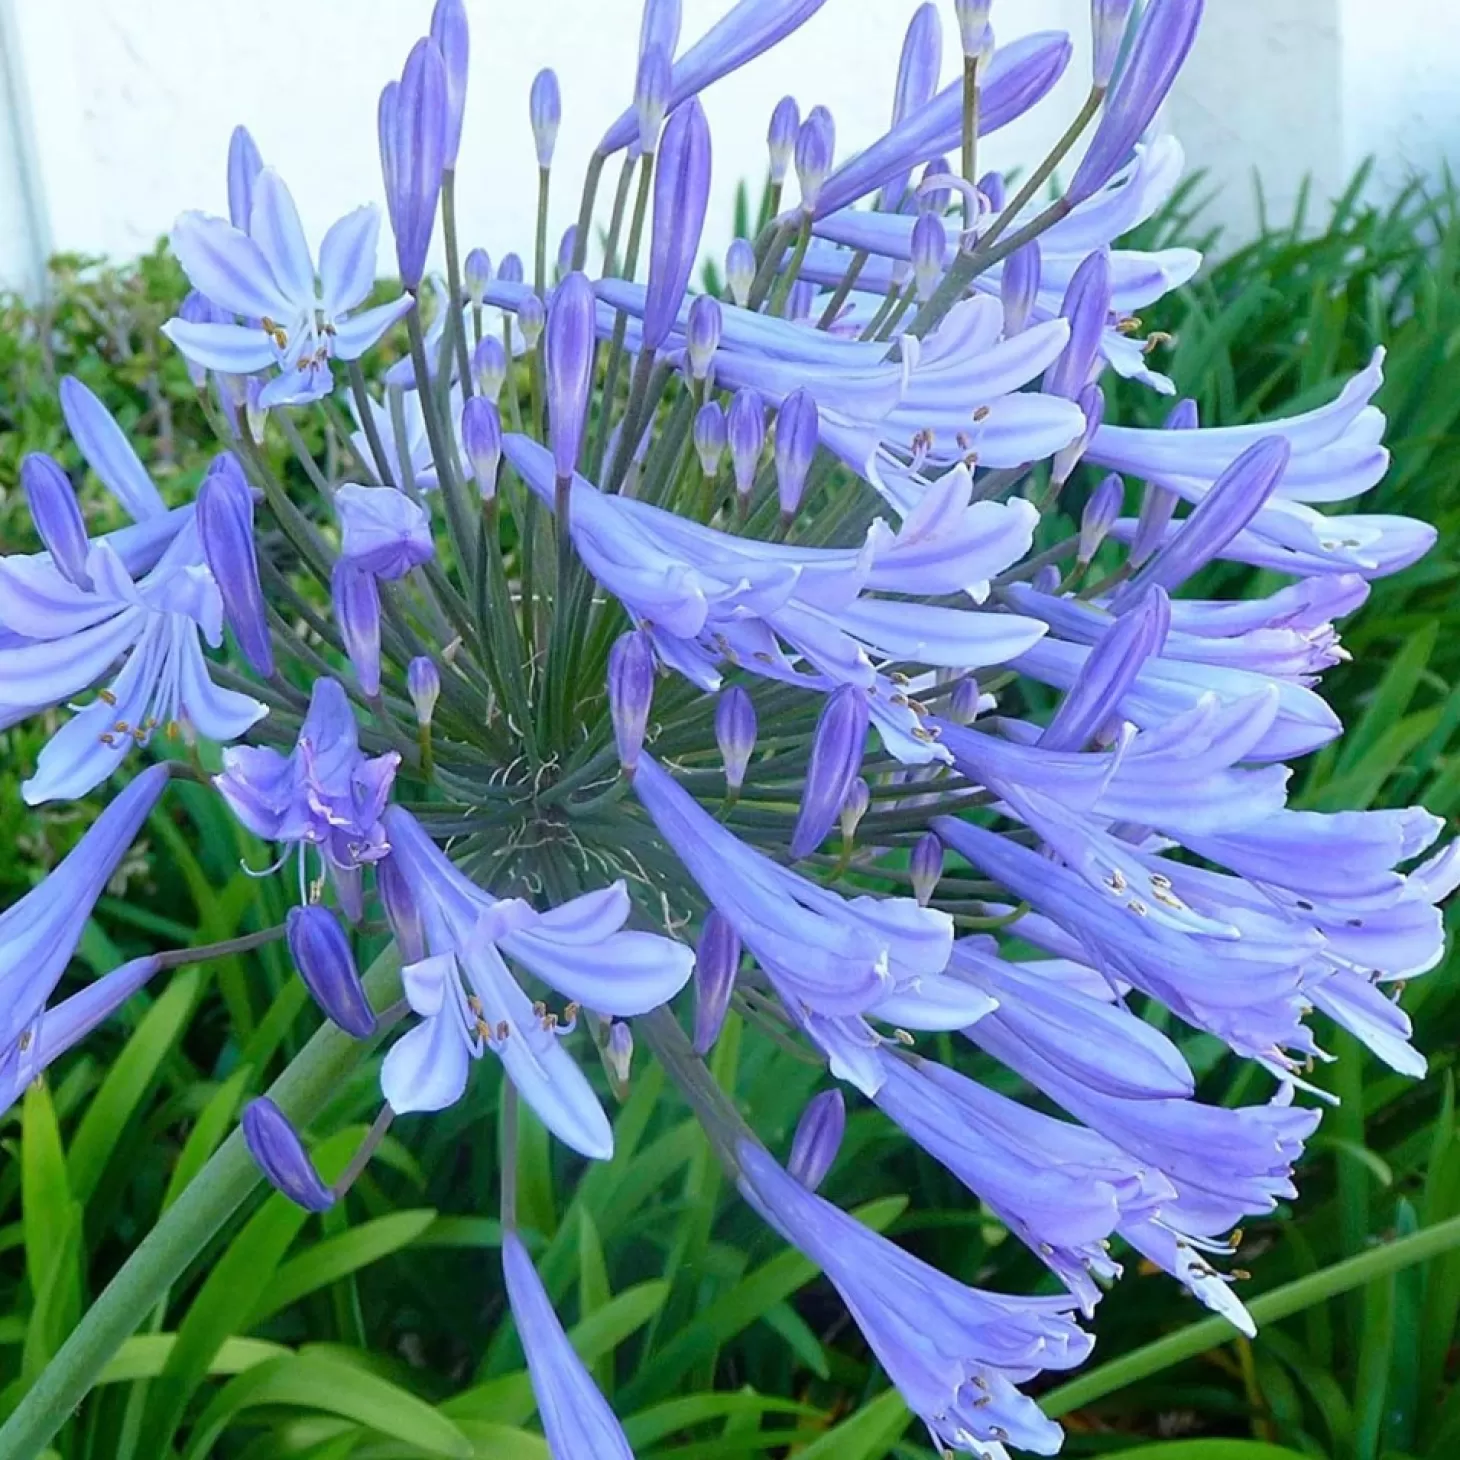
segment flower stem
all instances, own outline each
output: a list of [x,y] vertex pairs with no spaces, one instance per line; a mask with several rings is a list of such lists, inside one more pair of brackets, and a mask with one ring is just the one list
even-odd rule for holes
[[773,315],[779,315],[783,313],[808,249],[811,237],[812,219],[810,213],[803,213],[797,234],[794,248],[789,263],[776,279],[770,297],[768,312]]
[[348,362],[348,374],[355,406],[379,479],[383,485],[396,487],[395,475],[372,408],[364,375],[358,360]]
[[[969,184],[975,184],[980,102],[979,68],[981,58],[977,54],[964,57],[963,93],[962,175]],[[972,200],[966,193],[963,200],[963,221],[965,229],[971,228],[975,221]]]
[[441,201],[450,307],[448,330],[453,340],[457,358],[457,367],[464,399],[472,395],[470,364],[463,319],[464,299],[461,282],[460,259],[455,207],[455,170],[449,168],[443,172]]
[[591,156],[585,177],[571,268],[581,270],[585,263],[596,195],[603,168],[607,159],[604,153],[596,151]]
[[846,272],[818,320],[817,329],[828,330],[836,319],[857,281],[870,256],[866,250],[859,250],[854,253]]
[[550,187],[550,168],[539,167],[534,264],[534,288],[540,298],[546,297],[546,255],[548,206]]

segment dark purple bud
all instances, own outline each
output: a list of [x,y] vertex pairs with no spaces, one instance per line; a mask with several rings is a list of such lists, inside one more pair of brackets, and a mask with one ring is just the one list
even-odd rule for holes
[[816,401],[804,386],[786,397],[777,415],[775,435],[775,457],[781,513],[787,519],[794,517],[799,509],[807,476],[819,443],[820,416]]
[[668,59],[672,61],[678,46],[682,21],[682,0],[646,0],[642,15],[639,42],[639,52],[641,56],[654,46],[661,48]]
[[57,571],[75,587],[89,592],[92,583],[86,564],[90,546],[84,521],[75,491],[60,465],[45,453],[33,452],[22,459],[20,477],[35,528]]
[[953,178],[952,169],[946,157],[939,157],[927,161],[918,185],[916,203],[918,212],[944,214],[948,208],[952,198],[952,188],[929,186],[935,178]]
[[697,1054],[704,1056],[714,1047],[728,1012],[741,958],[741,944],[737,932],[718,910],[712,909],[706,916],[697,947],[694,974],[695,1002],[693,1047]]
[[870,807],[870,788],[865,779],[859,776],[853,781],[841,806],[838,817],[844,842],[854,841],[859,825]]
[[531,124],[537,161],[540,169],[550,169],[561,119],[561,98],[558,80],[552,68],[545,68],[536,75],[530,89],[529,106]]
[[502,452],[502,427],[498,407],[483,394],[468,399],[463,408],[461,423],[463,448],[470,464],[482,501],[492,501],[496,494],[498,470]]
[[435,555],[429,517],[421,506],[395,487],[346,484],[337,490],[333,501],[341,526],[341,556],[367,572],[387,580],[396,580]]
[[434,662],[426,656],[413,657],[407,667],[407,688],[416,713],[418,724],[424,728],[432,723],[435,707],[441,691],[441,681],[439,672]]
[[1103,89],[1109,86],[1127,27],[1133,0],[1092,0],[1091,9],[1092,39],[1092,79],[1095,86]]
[[753,247],[745,238],[736,238],[728,247],[725,261],[726,281],[735,304],[741,307],[747,306],[757,268]]
[[1100,350],[1111,307],[1112,289],[1109,249],[1103,247],[1087,256],[1076,269],[1065,292],[1060,313],[1069,322],[1070,334],[1064,350],[1045,373],[1042,387],[1045,393],[1074,399],[1090,381]]
[[692,377],[697,380],[704,380],[708,374],[721,337],[723,316],[719,301],[710,295],[700,295],[693,300],[689,308],[686,326],[686,349]]
[[616,1097],[621,1100],[625,1098],[629,1089],[634,1042],[630,1025],[620,1020],[611,1024],[603,1051],[604,1062],[611,1086]]
[[571,271],[573,257],[576,249],[577,233],[577,226],[575,222],[566,227],[560,239],[557,253],[555,277],[560,280]]
[[971,676],[963,679],[956,685],[950,700],[950,717],[962,725],[972,724],[979,712],[981,693],[977,679]]
[[645,347],[656,351],[672,328],[683,300],[698,251],[706,213],[711,172],[710,132],[699,100],[692,99],[674,111],[664,129],[654,181],[654,210],[642,328]]
[[716,703],[715,724],[716,739],[722,756],[727,785],[733,795],[741,790],[757,738],[757,718],[750,695],[742,686],[733,685],[721,692]]
[[704,475],[712,479],[717,476],[727,443],[727,429],[725,412],[718,402],[710,401],[699,410],[696,416],[693,429],[693,441]]
[[311,1212],[324,1212],[335,1204],[335,1194],[321,1179],[291,1122],[268,1096],[262,1096],[251,1101],[244,1111],[241,1122],[245,1140],[251,1156],[271,1185],[297,1205]]
[[814,732],[800,810],[789,848],[794,859],[804,858],[821,844],[835,822],[860,769],[870,717],[867,693],[855,685],[842,685],[827,698]]
[[558,479],[571,479],[582,444],[591,393],[596,342],[595,325],[596,301],[592,286],[583,272],[573,272],[555,289],[548,315],[544,343],[544,367],[549,423],[549,437]]
[[911,260],[918,299],[925,302],[930,298],[942,274],[947,247],[946,229],[940,216],[932,211],[919,214],[914,224],[911,236]]
[[751,388],[744,388],[734,395],[727,416],[727,439],[732,460],[737,492],[747,497],[752,489],[765,442],[764,409],[760,395]]
[[1137,592],[1123,616],[1115,619],[1092,648],[1065,697],[1037,744],[1051,751],[1079,751],[1110,720],[1148,658],[1160,652],[1170,623],[1170,599],[1158,585],[1152,585]]
[[1087,450],[1090,441],[1102,423],[1105,410],[1104,390],[1097,384],[1092,383],[1084,387],[1075,398],[1086,422],[1079,436],[1057,452],[1052,459],[1051,472],[1052,482],[1061,487],[1069,478]]
[[319,1008],[335,1025],[356,1038],[365,1038],[374,1032],[376,1020],[363,989],[346,934],[334,914],[318,904],[292,908],[286,917],[286,938],[292,960]]
[[778,185],[783,183],[793,156],[801,123],[798,105],[793,97],[786,95],[778,102],[772,114],[767,136],[771,184]]
[[497,277],[503,282],[510,283],[522,283],[525,277],[523,264],[519,255],[510,252],[502,258]]
[[1004,309],[1004,332],[1010,337],[1022,331],[1028,324],[1038,292],[1042,269],[1041,253],[1037,242],[1032,240],[1008,256],[1003,262],[1000,283],[1000,294]]
[[545,327],[546,321],[546,309],[541,299],[534,294],[526,297],[519,306],[517,312],[517,322],[524,341],[529,349],[535,349]]
[[428,954],[420,911],[408,882],[393,857],[388,856],[375,864],[377,893],[397,944],[401,965],[408,965],[422,961]]
[[653,155],[658,147],[660,133],[667,112],[671,83],[671,63],[661,46],[655,45],[644,51],[639,60],[635,86],[634,105],[638,127],[639,146],[644,155]]
[[[434,227],[445,157],[448,120],[447,82],[445,62],[435,41],[427,37],[417,42],[408,59],[398,88],[387,88],[381,99],[381,122],[386,193],[395,236],[398,265],[403,285],[414,292],[420,285]],[[387,129],[392,135],[388,142],[384,139]]]
[[[1143,564],[1163,541],[1178,499],[1174,492],[1153,481],[1146,484],[1135,532],[1128,550],[1129,566],[1135,568]],[[1195,430],[1198,425],[1198,410],[1194,400],[1186,398],[1178,402],[1165,420],[1164,430]]]
[[954,10],[960,33],[960,39],[964,56],[969,57],[980,55],[988,45],[987,29],[993,0],[954,0]]
[[1173,592],[1214,558],[1240,533],[1265,504],[1285,472],[1292,451],[1286,438],[1272,435],[1257,442],[1234,460],[1175,531],[1122,591],[1115,601],[1117,612],[1147,585],[1156,585]]
[[492,263],[489,254],[478,246],[469,252],[464,263],[464,278],[468,294],[473,304],[478,307],[482,305],[486,289],[493,277]]
[[230,220],[235,228],[247,232],[251,221],[254,184],[264,165],[258,148],[247,128],[241,125],[234,128],[230,138],[227,165],[227,185]]
[[343,558],[336,563],[331,580],[333,611],[343,644],[364,693],[372,698],[380,691],[380,602],[375,576]]
[[808,1103],[798,1124],[786,1168],[787,1172],[809,1191],[815,1191],[820,1186],[836,1157],[844,1135],[846,1118],[844,1098],[839,1088],[820,1093]]
[[469,70],[469,29],[463,0],[437,0],[432,16],[429,33],[442,55],[446,76],[447,120],[443,160],[445,168],[454,169],[459,151]]
[[1192,45],[1202,13],[1204,0],[1151,0],[1142,14],[1121,76],[1107,96],[1102,118],[1064,197],[1072,206],[1088,198],[1105,185],[1125,162],[1168,94]]
[[508,364],[502,341],[495,334],[486,334],[474,349],[471,364],[473,382],[477,395],[492,403],[497,401],[507,374]]
[[807,212],[814,211],[822,187],[833,165],[835,145],[834,127],[829,114],[824,107],[815,108],[798,130],[795,148],[795,163],[801,196],[801,208]]
[[1111,473],[1104,478],[1088,498],[1081,519],[1078,539],[1077,562],[1084,564],[1089,563],[1121,513],[1124,503],[1124,481],[1118,473]]
[[199,490],[196,505],[196,523],[204,557],[220,593],[224,615],[246,660],[258,674],[267,677],[275,671],[265,603],[260,582],[254,532],[254,498],[237,458],[228,452],[215,458]]
[[1036,572],[1030,581],[1033,592],[1051,596],[1058,593],[1062,580],[1060,569],[1054,564],[1044,564]]
[[[927,103],[937,90],[942,60],[942,23],[935,4],[928,0],[914,14],[905,35],[895,84],[891,125],[896,126]],[[884,183],[879,207],[887,211],[898,211],[910,181],[910,169],[904,169]]]
[[626,778],[633,779],[645,738],[653,698],[656,667],[652,641],[644,630],[633,630],[622,635],[611,647],[608,664],[608,693],[612,723],[621,766]]
[[919,839],[910,855],[909,870],[915,898],[920,906],[927,906],[942,876],[944,855],[943,845],[936,835],[930,832]]

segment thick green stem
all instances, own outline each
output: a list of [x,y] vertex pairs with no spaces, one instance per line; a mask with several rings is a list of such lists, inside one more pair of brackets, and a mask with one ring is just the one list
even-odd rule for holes
[[601,173],[607,159],[605,154],[595,151],[590,160],[586,171],[572,261],[572,269],[581,270],[585,264],[594,205]]
[[[234,1131],[138,1246],[69,1336],[0,1430],[0,1454],[11,1460],[35,1460],[82,1402],[122,1344],[145,1323],[152,1310],[263,1180],[248,1152],[240,1129]],[[325,1024],[267,1092],[293,1122],[304,1125],[320,1113],[371,1046]],[[366,976],[365,989],[377,1007],[398,997],[398,974],[393,954],[379,960]]]
[[472,395],[470,363],[463,321],[464,297],[461,282],[459,244],[456,225],[455,200],[455,169],[444,171],[441,200],[450,305],[448,330],[453,341],[457,358],[457,367],[464,399]]
[[377,475],[383,486],[396,486],[395,473],[376,421],[363,371],[356,359],[348,363],[348,373],[355,406],[375,467]]
[[546,259],[548,206],[550,186],[550,168],[539,167],[537,214],[535,238],[535,263],[534,278],[535,290],[539,297],[546,297]]
[[859,250],[853,255],[846,272],[818,320],[817,329],[827,330],[833,325],[870,257],[867,251]]
[[804,213],[801,219],[793,252],[785,269],[777,278],[771,293],[768,309],[769,314],[778,315],[783,313],[807,252],[811,238],[812,220],[810,213]]

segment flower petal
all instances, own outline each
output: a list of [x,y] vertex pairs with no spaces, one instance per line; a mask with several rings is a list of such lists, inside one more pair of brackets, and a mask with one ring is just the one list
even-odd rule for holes
[[137,521],[164,514],[167,509],[144,467],[114,419],[91,390],[72,375],[62,378],[59,395],[67,426],[82,455],[101,481]]
[[276,169],[265,167],[254,180],[249,229],[249,235],[259,247],[272,270],[273,276],[298,312],[309,308],[316,299],[314,265],[292,196]]
[[337,317],[357,307],[368,295],[375,279],[380,212],[372,205],[365,205],[337,220],[326,233],[320,248],[321,297],[326,317]]
[[248,318],[277,317],[290,318],[296,308],[279,284],[260,246],[250,236],[221,219],[193,211],[179,217],[171,236],[172,248],[193,286],[216,305]]

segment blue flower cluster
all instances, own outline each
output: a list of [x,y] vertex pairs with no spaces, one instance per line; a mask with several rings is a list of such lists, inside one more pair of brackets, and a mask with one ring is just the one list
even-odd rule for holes
[[[1151,128],[1199,25],[1201,0],[1094,0],[1091,90],[1063,140],[1015,191],[977,165],[979,140],[1038,105],[1070,65],[1063,33],[994,44],[987,0],[958,0],[961,77],[941,91],[942,20],[924,3],[907,29],[886,135],[840,162],[832,114],[785,99],[770,118],[768,204],[758,236],[729,246],[725,297],[689,293],[710,194],[712,141],[699,93],[794,32],[824,0],[740,0],[695,44],[680,47],[680,0],[646,0],[633,98],[591,155],[579,219],[550,258],[546,222],[562,99],[551,71],[533,82],[528,111],[542,186],[532,262],[459,250],[454,221],[470,45],[462,0],[438,0],[430,29],[380,96],[379,148],[401,292],[375,304],[379,216],[361,207],[310,247],[286,184],[240,128],[227,159],[228,218],[185,213],[171,242],[195,292],[164,330],[187,359],[224,441],[194,503],[168,509],[117,424],[79,381],[63,382],[62,407],[77,448],[134,523],[91,541],[71,482],[47,456],[26,458],[23,482],[45,552],[0,557],[0,727],[70,704],[23,789],[29,804],[82,796],[159,744],[178,743],[121,789],[66,861],[0,920],[0,1101],[16,1093],[157,971],[214,950],[158,953],[52,1003],[89,911],[172,775],[198,775],[297,872],[299,900],[280,935],[324,1014],[362,1040],[408,1020],[381,1063],[382,1119],[453,1105],[488,1054],[555,1137],[588,1159],[610,1156],[613,1130],[578,1053],[597,1053],[614,1090],[629,1080],[636,1033],[682,1089],[749,1203],[827,1273],[891,1378],[945,1453],[1054,1452],[1062,1436],[1018,1385],[1088,1354],[1087,1319],[1131,1248],[1248,1333],[1251,1320],[1218,1264],[1243,1220],[1295,1195],[1290,1172],[1318,1118],[1304,1076],[1324,1054],[1306,1018],[1317,1009],[1401,1073],[1424,1072],[1394,991],[1442,957],[1439,903],[1460,881],[1460,856],[1422,809],[1312,813],[1287,806],[1287,763],[1342,732],[1314,686],[1342,654],[1334,622],[1433,544],[1423,522],[1335,510],[1384,474],[1379,355],[1330,405],[1251,428],[1203,428],[1186,400],[1159,431],[1105,423],[1105,371],[1173,395],[1137,314],[1194,273],[1198,254],[1117,246],[1170,196],[1183,167],[1180,144]],[[839,1086],[812,1101],[785,1166],[769,1154],[701,1065],[731,1009],[798,1041],[947,1169],[1049,1267],[1066,1292],[1037,1298],[978,1291],[943,1275],[816,1196],[846,1119]],[[630,1454],[616,1420],[569,1347],[520,1239],[505,1178],[505,1279],[556,1460]],[[1155,1006],[1263,1068],[1272,1095],[1247,1108],[1204,1105],[1178,1046],[1140,1011]],[[263,1098],[244,1117],[250,1149],[273,1183],[313,1211],[337,1201],[279,1108]],[[916,1051],[918,1031],[956,1031],[1046,1099],[1035,1109]],[[373,918],[393,936],[405,1001],[372,1009],[345,926]],[[1271,569],[1287,586],[1235,602],[1192,596],[1213,561]],[[261,447],[270,431],[292,442],[315,496],[285,487]],[[409,344],[374,396],[361,363],[392,331]],[[328,464],[307,456],[290,413],[314,411],[334,440]],[[606,167],[621,156],[609,223],[595,209]],[[259,514],[292,550],[280,564],[261,550]],[[182,753],[202,740],[224,745],[216,774]],[[1045,202],[1044,186],[1083,139],[1068,185]],[[666,1006],[693,980],[691,1034]],[[445,278],[426,275],[439,233]]]

